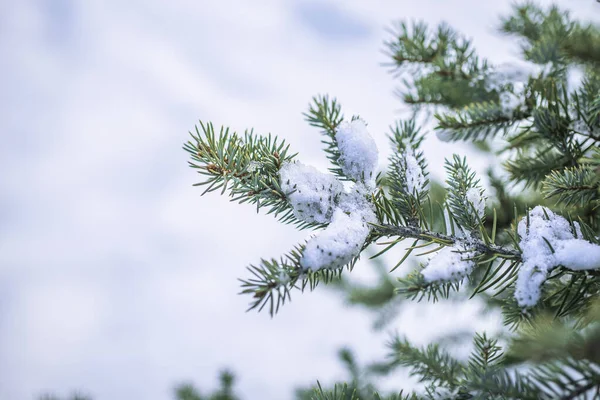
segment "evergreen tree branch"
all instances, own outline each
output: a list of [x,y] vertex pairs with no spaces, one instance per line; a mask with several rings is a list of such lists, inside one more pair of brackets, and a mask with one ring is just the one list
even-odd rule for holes
[[348,180],[349,178],[345,176],[339,163],[340,155],[336,138],[336,129],[344,119],[340,105],[335,98],[331,99],[327,96],[315,96],[309,107],[309,111],[303,114],[307,122],[311,125],[320,129],[323,136],[322,143],[326,146],[325,150],[327,157],[334,166],[328,169],[342,180]]
[[416,127],[415,121],[411,120],[396,125],[392,131],[390,138],[394,150],[390,159],[390,171],[388,177],[391,201],[405,221],[412,225],[418,225],[422,204],[428,195],[427,165],[422,151],[419,149],[424,137]]
[[413,346],[406,340],[396,336],[388,345],[391,351],[389,355],[391,365],[405,366],[411,369],[411,375],[418,377],[421,382],[425,382],[453,389],[459,386],[459,378],[464,367],[459,362],[443,351],[436,345],[430,345],[426,348],[422,349]]
[[598,200],[599,178],[598,174],[591,168],[584,166],[567,168],[561,171],[554,171],[547,175],[542,185],[544,193],[547,198],[556,197],[557,202],[562,203],[566,206],[576,203],[583,206]]
[[200,128],[195,126],[195,133],[190,133],[192,140],[184,144],[184,148],[190,155],[189,165],[203,176],[203,181],[194,186],[207,186],[202,194],[218,190],[223,194],[228,191],[232,202],[255,204],[257,211],[261,208],[268,208],[267,214],[274,214],[282,223],[294,223],[300,228],[317,226],[299,220],[295,217],[286,197],[280,186],[278,172],[283,164],[292,160],[296,155],[289,152],[289,146],[283,141],[269,135],[265,137],[247,131],[242,136],[222,126],[217,134],[212,124],[200,122]]
[[468,242],[470,246],[478,253],[490,255],[497,255],[500,257],[515,260],[520,260],[521,255],[520,251],[490,243],[486,243],[483,239],[471,238],[467,239],[431,231],[417,227],[411,226],[375,225],[374,230],[379,236],[397,236],[401,238],[412,238],[427,241],[431,241],[443,245],[450,245],[458,243]]
[[460,110],[453,114],[436,114],[437,123],[436,130],[439,136],[452,141],[465,140],[473,140],[471,141],[483,140],[494,136],[501,132],[504,134],[517,122],[526,118],[530,115],[528,111],[514,110],[507,110],[498,103],[474,103]]

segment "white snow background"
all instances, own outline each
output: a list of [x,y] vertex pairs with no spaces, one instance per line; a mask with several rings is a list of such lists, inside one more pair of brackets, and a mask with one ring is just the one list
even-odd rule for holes
[[[508,11],[511,1],[449,0],[400,1],[86,0],[1,0],[0,5],[0,383],[0,400],[32,399],[45,391],[65,395],[79,388],[99,399],[171,399],[173,384],[190,379],[203,388],[214,387],[218,369],[230,366],[239,376],[237,388],[245,399],[290,399],[293,387],[345,376],[335,354],[342,344],[355,348],[361,362],[382,356],[389,332],[395,329],[422,344],[447,330],[490,326],[492,320],[476,316],[476,306],[408,307],[388,331],[372,334],[369,314],[359,309],[346,309],[338,297],[324,289],[295,296],[273,320],[265,313],[245,313],[249,298],[236,295],[247,264],[284,253],[307,235],[245,206],[233,204],[215,193],[200,199],[200,190],[191,186],[197,179],[181,146],[199,118],[241,130],[252,127],[259,133],[273,132],[289,141],[303,163],[327,168],[317,131],[309,127],[301,116],[312,96],[324,92],[338,97],[348,115],[361,114],[378,144],[382,161],[388,156],[387,128],[405,109],[392,93],[396,83],[380,64],[387,61],[382,52],[387,27],[397,19],[421,19],[433,24],[445,20],[473,39],[479,53],[497,63],[514,60],[519,47],[496,33],[497,15]],[[488,160],[459,146],[438,142],[432,134],[425,150],[434,178],[443,177],[443,158],[456,150],[470,155],[470,163],[481,171]],[[584,18],[598,18],[600,5],[594,0],[559,1]],[[368,264],[359,264],[353,277],[372,278]],[[402,373],[389,386],[411,386]]]

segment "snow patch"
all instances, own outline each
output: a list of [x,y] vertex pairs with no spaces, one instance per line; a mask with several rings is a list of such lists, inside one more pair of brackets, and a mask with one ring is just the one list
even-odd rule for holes
[[367,198],[371,195],[371,191],[365,184],[358,183],[353,186],[349,192],[342,193],[340,197],[339,206],[344,212],[350,215],[353,215],[368,223],[376,223],[377,221],[374,205]]
[[425,177],[422,168],[414,154],[414,151],[410,150],[406,150],[403,154],[403,158],[406,164],[405,178],[406,180],[406,186],[408,193],[414,195],[424,188],[425,184]]
[[341,155],[339,161],[345,175],[357,181],[362,181],[373,185],[376,175],[376,170],[378,162],[378,150],[375,142],[369,133],[365,122],[360,118],[350,122],[342,122],[338,127],[336,131],[335,138]]
[[557,266],[561,265],[572,270],[583,270],[600,268],[600,246],[579,238],[583,236],[578,222],[574,224],[576,237],[570,224],[566,219],[541,206],[537,206],[529,212],[529,217],[525,217],[518,223],[518,233],[521,239],[520,244],[522,251],[522,262],[516,283],[515,296],[519,305],[523,307],[530,307],[536,305],[541,295],[541,287],[550,271]]
[[294,215],[299,219],[311,223],[328,223],[331,219],[337,198],[343,191],[343,185],[333,175],[320,172],[314,167],[305,165],[299,162],[286,163],[279,169],[280,183],[281,188],[285,193],[294,211]]
[[279,171],[280,185],[287,197],[297,218],[307,222],[330,223],[327,227],[317,235],[308,239],[300,259],[300,266],[303,271],[341,268],[359,255],[371,229],[370,224],[378,223],[374,206],[370,201],[374,188],[378,152],[375,142],[368,133],[363,120],[341,123],[336,133],[336,138],[341,156],[340,160],[343,171],[348,177],[354,178],[356,182],[348,191],[344,191],[344,186],[334,175],[321,173],[314,168],[298,162],[284,164]]
[[326,229],[309,241],[306,245],[301,258],[300,263],[303,268],[310,269],[314,271],[325,268],[333,269],[340,268],[349,263],[354,257],[358,256],[369,233],[370,229],[367,222],[362,219],[360,215],[354,214],[348,214],[338,207],[335,211],[331,222]]
[[454,281],[462,279],[466,276],[473,270],[475,263],[471,258],[475,257],[475,252],[469,251],[464,247],[456,243],[454,246],[445,247],[436,254],[430,259],[428,264],[421,272],[426,282],[447,281]]

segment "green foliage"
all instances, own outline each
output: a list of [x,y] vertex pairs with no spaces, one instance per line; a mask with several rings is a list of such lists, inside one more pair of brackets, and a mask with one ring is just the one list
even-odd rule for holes
[[396,336],[388,346],[391,350],[389,358],[391,359],[390,363],[395,366],[404,366],[409,368],[411,375],[417,375],[420,381],[430,383],[436,386],[441,386],[452,390],[458,386],[458,375],[461,371],[461,367],[460,363],[442,350],[436,344],[432,344],[423,349],[415,347],[406,340]]
[[347,384],[339,385],[335,385],[332,390],[323,390],[319,382],[318,388],[314,390],[314,394],[309,398],[312,400],[360,400],[356,393],[356,389],[349,388]]
[[492,101],[497,100],[497,93],[493,90],[488,90],[481,78],[488,70],[487,62],[478,58],[473,50],[471,42],[446,25],[442,24],[436,29],[430,29],[425,23],[416,23],[411,26],[405,23],[400,23],[391,30],[392,38],[385,43],[386,49],[392,61],[391,66],[395,73],[399,74],[408,70],[414,78],[410,81],[405,81],[405,90],[400,94],[404,102],[414,105],[434,104],[455,107],[462,107],[469,103],[465,98],[473,98],[479,101]]
[[327,283],[339,277],[341,270],[321,270],[317,271],[303,270],[300,265],[300,259],[303,246],[298,246],[279,260],[274,259],[268,260],[263,259],[259,266],[249,265],[248,270],[253,277],[241,280],[243,290],[240,294],[250,294],[254,298],[248,310],[257,308],[260,312],[268,303],[270,315],[274,315],[286,301],[291,299],[291,289],[298,289],[303,291],[307,288],[313,291],[321,281]]
[[[438,342],[419,347],[397,334],[388,342],[388,358],[361,366],[351,349],[343,348],[338,355],[347,372],[346,381],[297,389],[296,400],[579,399],[600,398],[600,271],[571,269],[558,265],[546,277],[539,303],[530,308],[519,307],[514,297],[515,283],[525,257],[516,225],[522,217],[529,221],[529,205],[543,205],[567,218],[578,238],[599,245],[600,241],[600,28],[594,24],[582,24],[554,5],[546,10],[530,2],[514,6],[513,12],[502,20],[500,31],[519,42],[524,60],[537,65],[525,79],[516,71],[505,73],[477,55],[470,40],[445,24],[432,28],[423,23],[398,23],[385,43],[392,71],[404,84],[398,95],[415,110],[412,120],[395,122],[390,135],[392,150],[387,170],[378,177],[377,186],[363,199],[372,206],[377,217],[360,252],[376,242],[380,251],[370,253],[381,279],[373,286],[350,282],[343,269],[306,270],[299,264],[306,244],[299,244],[281,258],[264,259],[248,268],[251,278],[241,279],[242,293],[251,297],[250,309],[268,309],[272,316],[290,299],[292,290],[313,290],[322,282],[342,293],[349,304],[362,306],[378,313],[377,327],[385,326],[408,301],[466,300],[477,296],[489,309],[501,311],[505,328],[495,337],[476,332],[468,357],[454,357],[448,346],[472,334],[441,337]],[[296,219],[288,195],[280,188],[279,169],[296,158],[284,141],[272,135],[239,134],[225,127],[216,130],[212,124],[200,122],[184,147],[191,157],[189,165],[201,175],[205,193],[220,191],[238,203],[249,203],[300,229],[326,227]],[[423,149],[424,138],[431,130],[442,140],[471,142],[490,157],[501,156],[505,175],[490,167],[486,182],[479,179],[463,157],[456,155],[446,162],[446,187],[429,180]],[[389,274],[412,257],[431,256],[448,246],[465,249],[472,264],[465,279],[428,281],[418,267],[399,279]],[[335,98],[316,96],[304,115],[309,124],[319,129],[332,172],[341,180],[354,180],[343,173],[335,131],[344,120],[341,106]],[[173,388],[176,400],[236,400],[233,374],[223,371],[218,389],[207,395],[188,382]],[[380,393],[376,379],[394,372],[403,367],[422,385],[413,392]],[[388,267],[380,257],[401,244],[405,252]],[[418,127],[418,112],[434,110],[433,126]],[[490,201],[485,205],[484,186],[492,188]],[[573,85],[575,68],[584,76]],[[350,272],[360,254],[345,266]],[[69,400],[91,399],[75,393]],[[41,396],[43,400],[59,400],[54,395]],[[424,179],[409,179],[416,174]]]
[[194,133],[190,132],[192,140],[184,144],[184,149],[190,154],[191,160],[188,164],[205,178],[195,186],[206,186],[203,194],[221,189],[221,195],[228,191],[233,202],[256,204],[257,211],[261,208],[268,207],[268,214],[272,213],[284,223],[292,222],[302,227],[310,225],[296,219],[289,204],[286,200],[286,195],[281,189],[277,173],[283,163],[291,161],[295,155],[289,155],[289,146],[283,141],[269,135],[265,137],[246,131],[243,136],[229,130],[229,128],[221,127],[218,136],[212,123],[200,123],[200,130],[197,125]]
[[529,113],[518,108],[514,110],[507,111],[500,103],[483,102],[481,103],[472,103],[459,110],[454,113],[442,114],[436,114],[436,119],[438,120],[437,129],[439,133],[453,140],[481,140],[493,137],[500,133],[505,136],[515,123],[529,116]]
[[531,3],[527,3],[515,7],[513,14],[509,17],[504,19],[502,25],[502,29],[505,33],[515,35],[520,39],[523,51],[524,58],[537,64],[560,63],[566,62],[562,49],[565,39],[569,37],[572,31],[575,26],[567,14],[555,6],[550,7],[547,11],[540,8]]
[[582,207],[588,204],[597,202],[599,180],[600,176],[590,168],[579,166],[581,167],[566,168],[561,171],[554,171],[545,177],[543,184],[544,191],[547,197],[556,197],[556,201],[565,205],[569,206],[574,203]]
[[452,161],[446,161],[447,178],[448,192],[447,203],[454,220],[462,227],[470,231],[476,231],[484,221],[484,217],[479,216],[477,210],[477,205],[468,199],[468,194],[469,190],[473,189],[478,193],[480,197],[483,197],[483,190],[479,184],[479,179],[476,179],[476,174],[468,166],[465,158],[461,158],[455,155]]

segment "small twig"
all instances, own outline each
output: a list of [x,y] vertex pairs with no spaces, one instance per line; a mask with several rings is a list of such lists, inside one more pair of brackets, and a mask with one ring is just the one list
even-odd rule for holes
[[425,240],[436,239],[450,244],[459,243],[463,243],[467,244],[477,252],[484,254],[496,254],[503,257],[517,260],[521,260],[521,252],[511,249],[493,244],[487,244],[480,239],[474,238],[465,239],[426,230],[413,226],[376,225],[374,225],[374,231],[383,236],[397,236]]

